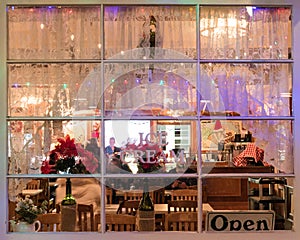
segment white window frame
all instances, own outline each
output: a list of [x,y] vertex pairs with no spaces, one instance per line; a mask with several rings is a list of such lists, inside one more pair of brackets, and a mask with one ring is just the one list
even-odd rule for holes
[[[7,71],[6,69],[7,59],[6,55],[7,51],[7,38],[6,31],[7,27],[6,10],[6,5],[24,5],[28,4],[33,5],[47,4],[48,5],[93,4],[97,5],[104,4],[165,4],[163,5],[174,4],[215,5],[236,4],[236,1],[222,0],[209,1],[209,0],[190,1],[152,0],[133,0],[129,1],[115,0],[54,0],[2,0],[0,3],[0,29],[1,34],[0,43],[0,81],[2,91],[0,95],[0,127],[0,150],[1,158],[0,179],[0,207],[2,210],[0,212],[0,239],[7,240],[29,239],[36,240],[44,239],[49,240],[60,238],[74,240],[85,238],[89,239],[93,238],[104,239],[121,239],[119,238],[134,239],[148,238],[155,239],[169,239],[178,240],[184,238],[197,238],[205,240],[215,240],[224,239],[239,240],[242,238],[249,240],[263,240],[270,239],[274,240],[289,239],[300,239],[300,226],[297,217],[300,213],[300,204],[295,204],[294,215],[295,213],[294,231],[277,231],[265,233],[242,233],[243,235],[236,233],[178,233],[171,232],[123,233],[97,233],[91,232],[57,233],[33,234],[29,233],[25,235],[16,233],[7,233],[7,211],[8,207],[7,200],[8,199],[7,186],[8,176],[6,171],[7,167],[7,131],[6,127],[7,121],[7,91]],[[241,4],[274,6],[285,5],[291,5],[293,12],[293,60],[293,103],[300,102],[300,69],[300,44],[295,44],[300,42],[300,4],[299,0],[289,0],[285,1],[275,0],[265,0],[261,1],[257,0],[244,0]],[[297,177],[300,171],[300,163],[297,161],[300,156],[300,148],[296,147],[300,144],[300,128],[298,127],[300,119],[300,104],[293,104],[294,122],[294,143],[295,147],[294,156],[294,166],[295,186],[300,186],[300,175]],[[300,194],[295,187],[294,199],[300,199]],[[33,175],[23,176],[30,178],[34,176]],[[100,176],[104,181],[104,176]]]

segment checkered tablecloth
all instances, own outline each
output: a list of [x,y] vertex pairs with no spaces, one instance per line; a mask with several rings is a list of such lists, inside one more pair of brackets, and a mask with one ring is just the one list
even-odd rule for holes
[[248,162],[247,158],[253,158],[256,163],[260,162],[260,161],[264,164],[262,165],[267,165],[264,161],[264,150],[258,147],[253,143],[249,143],[244,151],[242,152],[237,156],[233,158],[233,164],[238,167],[243,166],[247,166]]

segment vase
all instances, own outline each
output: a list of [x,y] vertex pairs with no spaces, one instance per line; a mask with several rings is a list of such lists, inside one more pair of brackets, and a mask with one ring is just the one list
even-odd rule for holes
[[21,221],[15,224],[15,226],[13,228],[14,232],[38,232],[40,230],[41,226],[41,224],[39,220],[36,220],[35,222],[31,224],[27,222]]
[[138,211],[137,221],[138,223],[138,230],[141,231],[154,231],[155,229],[155,220],[154,205],[149,193],[148,179],[146,179],[144,183],[144,188],[142,197],[139,204]]
[[76,222],[76,201],[72,194],[72,189],[71,182],[70,178],[67,178],[66,181],[66,194],[61,203],[61,231],[75,232]]
[[139,204],[139,208],[138,209],[142,211],[154,211],[154,207],[153,202],[148,191],[144,191],[141,199]]

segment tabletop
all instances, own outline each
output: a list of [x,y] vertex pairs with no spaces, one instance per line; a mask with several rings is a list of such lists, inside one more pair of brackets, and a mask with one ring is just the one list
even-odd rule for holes
[[[164,214],[168,213],[168,204],[154,204],[154,210],[155,214]],[[107,214],[108,213],[116,213],[119,206],[119,204],[107,204],[105,208]],[[202,210],[204,214],[202,215],[206,215],[206,212],[215,210],[211,207],[211,205],[207,203],[203,203],[202,206]]]
[[24,195],[35,196],[44,191],[42,190],[44,189],[26,189],[22,190],[22,195]]

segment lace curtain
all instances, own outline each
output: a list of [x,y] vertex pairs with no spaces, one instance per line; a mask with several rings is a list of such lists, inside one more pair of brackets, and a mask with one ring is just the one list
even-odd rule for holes
[[[200,55],[202,59],[252,59],[256,60],[265,59],[289,59],[291,48],[290,22],[291,10],[287,8],[239,7],[205,7],[200,7]],[[201,64],[200,89],[202,98],[210,103],[209,110],[217,112],[228,111],[234,111],[243,116],[291,116],[291,107],[292,71],[290,65],[278,63],[224,64],[211,64]],[[243,128],[249,130],[256,137],[256,144],[265,150],[265,159],[268,159],[269,163],[284,172],[293,172],[292,127],[289,121],[243,121]]]
[[[104,23],[105,57],[112,59],[150,59],[190,59],[196,57],[196,8],[192,6],[105,6],[104,13]],[[100,9],[92,7],[42,7],[40,8],[17,8],[9,10],[9,57],[16,59],[91,59],[100,57]],[[212,7],[204,6],[200,8],[200,57],[206,59],[288,59],[290,38],[288,34],[290,13],[290,9],[280,8]],[[291,86],[291,69],[283,64],[251,64],[243,65],[215,64],[204,66],[202,64],[200,93],[204,100],[211,100],[215,111],[229,110],[238,112],[242,115],[290,115],[289,96]],[[68,76],[72,75],[72,68],[57,74],[60,83],[69,82]],[[196,68],[185,68],[186,75],[196,76]],[[27,84],[31,79],[20,78],[11,83]],[[154,41],[150,47],[150,30],[155,32]],[[106,79],[110,80],[111,75],[116,75],[109,71]],[[98,77],[92,81],[99,81],[99,75],[93,75]],[[19,76],[29,76],[25,72]],[[92,106],[96,106],[97,102],[93,101]],[[195,87],[195,81],[189,83]],[[173,70],[168,67],[164,71]],[[77,84],[84,82],[82,78]],[[75,88],[70,82],[70,88]],[[43,79],[43,75],[37,81]]]
[[8,7],[8,35],[9,33],[8,56],[11,59],[96,59],[100,57],[101,44],[100,43],[100,7],[71,7],[51,6],[33,7],[12,7]]
[[[180,58],[196,58],[196,11],[195,7],[179,6],[136,6],[132,7],[128,6],[112,6],[110,7],[105,7],[105,24],[104,28],[106,49],[105,58],[141,58],[145,59],[150,57],[150,52],[145,52],[145,55],[139,56],[135,55],[134,50],[140,47],[145,48],[150,47],[150,28],[155,34],[155,53],[152,57],[160,59],[166,59],[166,51],[168,58],[178,58],[177,54],[172,55],[168,52],[180,52]],[[122,53],[121,56],[117,54]]]
[[252,7],[201,7],[200,12],[200,32],[201,58],[212,59],[285,59],[289,58],[289,48],[291,45],[291,36],[289,35],[291,10],[288,8],[274,8]]
[[[101,30],[100,7],[93,6],[67,7],[57,7],[43,6],[34,8],[22,7],[8,7],[8,59],[60,59],[64,60],[77,59],[101,59],[101,49],[105,49],[104,59],[181,59],[188,60],[197,58],[197,27],[196,6],[104,6],[104,29]],[[153,82],[169,83],[167,97],[155,98],[159,104],[192,111],[196,105],[198,91],[203,99],[209,101],[209,110],[218,111],[235,111],[244,116],[290,116],[290,102],[292,81],[291,74],[291,67],[287,64],[274,63],[238,64],[221,63],[201,64],[199,89],[197,83],[197,66],[193,63],[181,63],[164,64],[156,63]],[[291,9],[287,8],[222,7],[202,6],[200,10],[200,59],[240,59],[271,60],[289,59],[291,38],[289,34]],[[27,65],[9,64],[9,85],[31,83],[30,87],[21,90],[33,89],[34,84],[46,85],[50,83],[52,88],[67,86],[68,97],[64,99],[68,102],[75,97],[68,93],[79,92],[80,97],[88,99],[86,106],[96,106],[102,93],[99,85],[101,74],[97,64],[67,64],[53,64],[53,68],[46,64],[38,64]],[[123,91],[125,80],[140,81],[139,75],[149,80],[149,73],[141,70],[152,68],[147,62],[143,65],[111,63],[104,66],[106,102],[111,102],[109,91],[115,77],[120,76],[119,86],[114,89],[120,89],[114,97],[125,97],[127,102],[121,103],[131,107],[141,99],[136,99],[137,94],[131,95]],[[288,146],[290,142],[290,126],[279,122],[273,123],[265,123],[267,132],[259,131],[255,132],[262,143],[271,133],[282,137]],[[39,98],[52,102],[54,97],[60,95],[41,89],[34,92]],[[253,132],[260,128],[257,122],[245,122],[246,127]],[[26,95],[18,88],[9,90],[9,97]],[[104,34],[104,47],[100,44],[102,30]],[[278,148],[278,143],[272,146],[265,146],[271,149]],[[292,156],[290,149],[286,149],[286,156]],[[63,108],[63,114],[56,114],[58,116],[70,113]],[[11,108],[16,103],[11,99]],[[156,35],[151,40],[151,32]],[[133,74],[136,69],[139,74]],[[177,100],[177,94],[182,102]],[[94,92],[87,91],[92,88]]]
[[[288,59],[290,50],[290,36],[289,31],[291,22],[289,20],[291,13],[290,9],[280,8],[228,7],[216,8],[218,7],[202,7],[200,10],[200,32],[201,58],[212,59]],[[286,64],[264,64],[255,63],[251,64],[203,64],[201,74],[201,85],[200,89],[205,98],[211,98],[215,111],[235,111],[245,116],[286,115],[290,115],[290,102],[289,100],[292,83],[291,78],[291,68]]]

